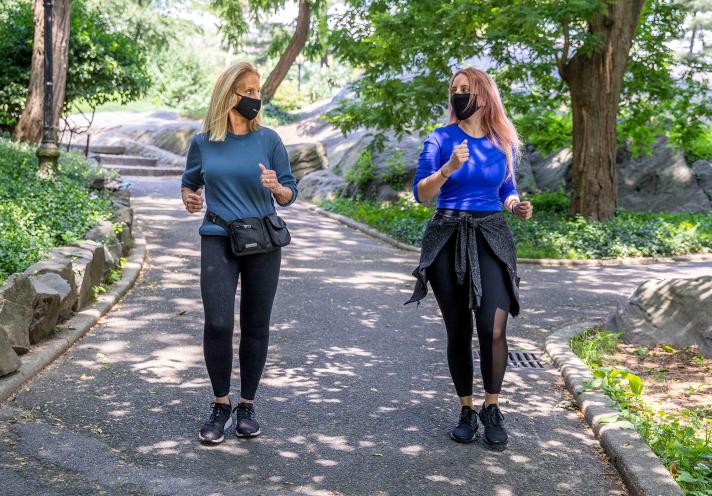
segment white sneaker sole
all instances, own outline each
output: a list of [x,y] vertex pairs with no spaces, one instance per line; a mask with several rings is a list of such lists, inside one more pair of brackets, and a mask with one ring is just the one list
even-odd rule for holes
[[243,434],[236,431],[235,434],[238,437],[255,437],[261,434],[261,429],[258,429],[255,433],[249,434]]
[[[223,442],[225,438],[224,434],[219,438],[215,440],[207,439],[202,436],[199,430],[198,436],[201,441],[205,443],[216,444],[222,443]],[[230,416],[230,417],[226,423],[225,422],[224,430],[226,430],[232,425],[233,421],[232,416]]]

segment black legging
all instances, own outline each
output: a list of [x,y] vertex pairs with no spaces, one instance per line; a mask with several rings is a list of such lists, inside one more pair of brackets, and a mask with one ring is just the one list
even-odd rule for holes
[[258,254],[235,257],[231,254],[228,237],[216,235],[203,235],[201,239],[201,271],[200,280],[205,319],[203,343],[205,361],[215,397],[229,394],[233,352],[234,306],[238,279],[242,274],[240,306],[240,330],[239,359],[241,382],[241,397],[253,401],[265,365],[269,339],[269,325],[273,301],[276,293],[281,261],[281,248],[266,254]]
[[[509,276],[506,267],[496,256],[482,235],[479,228],[476,228],[476,238],[482,285],[482,297],[480,306],[475,313],[475,319],[480,348],[480,364],[484,386],[486,393],[499,394],[507,364],[508,352],[506,337],[506,325],[511,300]],[[473,368],[472,347],[473,327],[472,312],[469,308],[468,294],[469,268],[463,285],[457,285],[454,265],[457,233],[455,232],[437,256],[432,265],[427,268],[427,275],[444,319],[447,335],[447,351],[448,365],[458,396],[471,396],[473,391]],[[490,211],[468,211],[474,217],[482,217],[494,213]]]

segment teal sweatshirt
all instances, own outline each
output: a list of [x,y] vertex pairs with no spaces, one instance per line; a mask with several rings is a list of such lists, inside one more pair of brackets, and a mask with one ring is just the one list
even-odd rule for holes
[[[258,164],[262,163],[266,168],[275,170],[280,184],[291,189],[293,193],[291,200],[282,206],[291,205],[297,198],[297,183],[292,174],[287,151],[278,134],[270,128],[262,127],[243,135],[237,135],[228,131],[224,141],[210,141],[205,133],[196,133],[193,137],[188,151],[185,170],[182,176],[181,185],[195,191],[202,186],[207,209],[214,212],[228,222],[236,218],[261,217],[275,212],[274,198],[271,192],[260,184],[259,180],[261,173]],[[228,236],[227,232],[221,227],[204,218],[199,230],[199,235],[217,235]]]

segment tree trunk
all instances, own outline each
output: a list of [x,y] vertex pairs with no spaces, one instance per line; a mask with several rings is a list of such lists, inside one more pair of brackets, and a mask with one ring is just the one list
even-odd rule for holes
[[[44,79],[43,75],[44,59],[44,9],[42,0],[33,0],[34,20],[34,33],[30,83],[25,107],[15,129],[15,139],[38,145],[41,141],[43,128],[43,118],[42,113],[44,90]],[[72,0],[55,0],[53,4],[53,115],[53,131],[56,139],[57,127],[64,103],[67,73]]]
[[571,204],[571,214],[580,214],[589,219],[604,220],[613,217],[617,202],[616,133],[616,118],[626,63],[645,0],[620,0],[610,4],[608,15],[596,15],[589,25],[590,32],[602,35],[602,47],[597,53],[586,55],[578,52],[562,67],[561,74],[570,89],[573,120],[573,144],[572,183],[574,192]]
[[270,101],[299,54],[304,47],[308,38],[310,22],[310,14],[311,6],[307,0],[300,0],[298,14],[295,31],[286,49],[282,54],[277,64],[268,77],[262,87],[261,92],[261,99],[265,104]]

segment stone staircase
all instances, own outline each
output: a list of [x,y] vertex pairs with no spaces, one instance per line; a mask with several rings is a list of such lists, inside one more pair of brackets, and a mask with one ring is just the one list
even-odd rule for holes
[[[123,176],[177,176],[182,174],[184,169],[179,167],[169,167],[159,166],[156,159],[142,156],[126,154],[125,147],[121,146],[105,145],[89,145],[89,158],[94,158],[103,168],[114,170]],[[84,153],[85,146],[80,144],[71,144],[69,150]],[[61,149],[66,149],[64,144]]]

